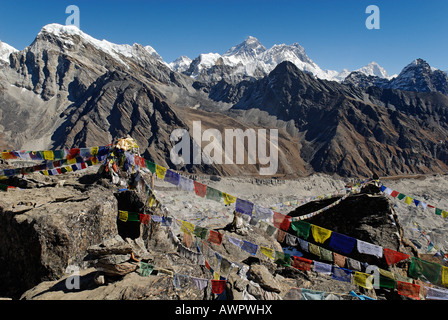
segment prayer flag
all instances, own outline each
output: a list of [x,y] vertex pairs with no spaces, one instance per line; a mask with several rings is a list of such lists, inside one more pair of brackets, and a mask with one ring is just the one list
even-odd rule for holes
[[206,194],[207,190],[207,185],[200,183],[196,181],[194,181],[194,185],[195,193],[196,195],[201,197],[204,198]]
[[163,180],[165,176],[167,169],[164,167],[160,166],[156,164],[156,168],[155,168],[157,176],[160,180]]
[[373,279],[373,275],[356,271],[355,272],[353,279],[354,283],[357,284],[357,285],[367,289],[373,289],[373,285],[372,283]]
[[275,251],[275,257],[274,262],[282,266],[290,266],[290,254],[286,254],[282,252],[278,251]]
[[273,260],[274,258],[274,251],[273,249],[261,246],[260,249],[261,253],[268,257],[269,258]]
[[222,193],[222,196],[224,201],[226,205],[231,205],[229,204],[235,203],[236,199],[237,198],[233,196],[226,193]]
[[261,220],[263,220],[270,221],[272,218],[274,214],[273,210],[268,208],[263,207],[258,205],[255,205],[255,211],[254,209],[255,215],[255,217]]
[[119,214],[118,216],[119,220],[124,221],[122,222],[126,222],[128,219],[128,212],[126,211],[119,210]]
[[204,290],[208,285],[208,279],[199,278],[195,277],[191,277],[191,280],[199,290]]
[[287,216],[278,212],[274,212],[273,217],[273,223],[275,227],[282,230],[287,231],[291,222],[291,217],[289,216]]
[[194,191],[194,184],[193,180],[187,178],[182,176],[179,176],[179,180],[178,187],[180,187],[182,190],[192,192],[190,191]]
[[431,300],[448,300],[448,291],[443,289],[436,288],[426,287],[427,290],[426,299]]
[[384,248],[383,251],[388,265],[391,265],[396,263],[402,260],[409,258],[409,255],[398,252],[397,251],[386,248]]
[[309,271],[311,266],[312,260],[307,259],[302,257],[293,256],[294,260],[293,263],[293,267],[299,270],[308,271]]
[[332,262],[333,260],[333,252],[324,248],[320,247],[321,258],[324,260]]
[[329,245],[331,248],[344,254],[350,254],[352,251],[355,245],[357,240],[354,238],[334,232],[332,232],[332,236],[331,236]]
[[336,280],[347,282],[351,282],[351,275],[352,271],[351,270],[339,267],[333,266],[333,271],[332,278]]
[[406,195],[405,200],[404,202],[409,205],[411,204],[413,199],[411,197],[407,196]]
[[147,263],[140,261],[140,267],[138,273],[139,271],[140,276],[146,277],[149,276],[152,272],[154,268],[155,267]]
[[44,159],[47,160],[54,160],[54,155],[53,151],[49,150],[45,151],[43,151]]
[[207,235],[208,229],[203,227],[197,226],[195,226],[194,231],[194,235],[202,239],[205,239]]
[[212,292],[215,294],[220,294],[224,291],[226,283],[226,280],[217,280],[213,279],[215,280],[211,280],[212,288]]
[[178,185],[179,183],[179,175],[178,173],[173,171],[169,169],[167,169],[164,177],[164,181],[168,182],[174,185]]
[[222,195],[221,191],[218,190],[208,186],[206,192],[206,198],[212,200],[217,201],[219,202],[222,196]]
[[236,200],[235,207],[235,211],[241,213],[251,216],[252,214],[254,204],[252,202],[238,198]]
[[223,235],[220,233],[216,231],[212,230],[210,230],[208,241],[216,244],[219,245],[221,244]]
[[315,255],[320,258],[321,258],[321,256],[320,247],[312,243],[309,243],[309,252]]
[[181,221],[181,231],[184,233],[193,233],[194,231],[195,226],[191,223],[186,221]]
[[426,280],[432,283],[437,283],[441,269],[441,265],[439,264],[427,261],[414,257],[412,256],[408,271],[409,276],[418,279]]
[[399,193],[397,197],[400,201],[401,200],[407,196],[405,194]]
[[326,275],[331,275],[332,269],[332,265],[325,263],[317,261],[314,261],[314,271],[319,273],[328,274]]
[[366,254],[373,255],[379,258],[381,258],[383,255],[383,248],[379,246],[375,245],[359,240],[357,240],[357,248],[358,252]]
[[420,287],[421,286],[410,283],[399,281],[397,281],[397,290],[399,295],[407,296],[408,297],[419,300],[419,293]]
[[140,223],[144,224],[145,225],[149,224],[149,223],[151,216],[148,214],[140,214]]
[[153,173],[157,172],[156,171],[156,164],[148,160],[145,160],[145,164],[147,169],[149,170]]
[[442,266],[442,285],[446,287],[448,287],[448,267]]
[[396,197],[399,195],[399,192],[398,192],[394,190],[395,191],[392,191],[390,195],[395,198]]
[[255,255],[257,251],[258,246],[257,245],[244,240],[243,241],[243,245],[242,243],[241,249],[242,249],[251,254],[251,255]]
[[291,224],[292,229],[297,232],[297,235],[299,238],[308,239],[310,228],[311,230],[311,224],[307,222],[303,221],[293,221]]
[[311,229],[314,240],[318,243],[323,243],[331,236],[332,232],[332,231],[315,225],[311,225]]

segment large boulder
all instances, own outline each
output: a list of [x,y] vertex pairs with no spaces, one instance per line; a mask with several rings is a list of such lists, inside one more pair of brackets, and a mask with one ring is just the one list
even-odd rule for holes
[[48,183],[46,187],[27,189],[10,189],[2,194],[0,201],[0,273],[0,296],[18,297],[26,290],[45,280],[54,280],[60,278],[65,273],[67,266],[81,266],[87,248],[117,234],[117,201],[110,189],[97,184],[89,187],[81,187],[77,184],[61,186],[57,183]]

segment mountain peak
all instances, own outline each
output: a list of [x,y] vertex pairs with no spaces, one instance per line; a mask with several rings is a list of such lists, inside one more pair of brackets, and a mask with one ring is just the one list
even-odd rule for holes
[[237,63],[239,62],[246,63],[267,50],[259,41],[258,39],[250,35],[246,40],[239,44],[231,48],[223,54],[223,57],[233,58],[233,62]]
[[380,66],[379,64],[374,61],[371,62],[362,68],[355,70],[362,73],[368,76],[376,76],[380,78],[390,79],[388,78],[390,78],[385,69]]
[[14,52],[17,52],[18,50],[8,44],[1,41],[0,42],[0,61],[8,62],[10,54]]

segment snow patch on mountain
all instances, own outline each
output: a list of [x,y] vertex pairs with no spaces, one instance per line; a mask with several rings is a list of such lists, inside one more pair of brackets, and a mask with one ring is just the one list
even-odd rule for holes
[[372,62],[365,66],[359,69],[355,70],[356,71],[360,72],[368,76],[375,76],[380,78],[391,79],[391,77],[387,74],[386,70],[376,63],[377,62],[372,61]]
[[0,62],[9,62],[9,57],[11,53],[15,52],[19,51],[18,50],[8,44],[1,41],[0,42]]
[[170,69],[179,72],[185,72],[189,67],[192,61],[189,57],[186,56],[182,56],[180,57],[168,64],[168,65]]

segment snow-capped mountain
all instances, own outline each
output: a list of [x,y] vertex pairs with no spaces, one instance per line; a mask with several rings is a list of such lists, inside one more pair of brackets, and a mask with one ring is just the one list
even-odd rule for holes
[[386,70],[376,63],[377,62],[372,61],[372,62],[365,66],[356,70],[354,70],[362,73],[368,76],[377,76],[375,77],[390,79],[391,77],[387,74]]
[[352,85],[358,87],[371,87],[371,86],[390,89],[395,89],[407,91],[422,92],[439,92],[446,95],[448,94],[448,77],[447,73],[430,66],[427,62],[422,59],[416,59],[402,69],[402,70],[397,76],[386,78],[364,73],[359,71],[353,72],[345,79],[343,83]]
[[185,72],[189,67],[192,61],[191,59],[186,56],[182,56],[167,65],[171,68],[170,69],[174,70],[178,72]]
[[14,52],[17,52],[18,50],[4,42],[0,41],[0,62],[8,62],[9,60],[9,55]]
[[[195,78],[199,78],[203,81],[209,79],[220,79],[224,76],[216,76],[216,72],[222,73],[222,68],[216,71],[212,70],[216,65],[223,66],[228,66],[227,71],[233,74],[240,74],[240,77],[233,77],[240,79],[245,76],[255,78],[259,78],[264,76],[271,72],[277,65],[284,61],[289,61],[296,65],[300,70],[311,74],[320,79],[330,80],[341,82],[352,72],[344,68],[342,71],[328,70],[324,70],[317,65],[306,53],[304,48],[299,43],[294,43],[290,45],[282,44],[277,44],[268,49],[255,37],[249,36],[245,41],[231,48],[221,55],[217,53],[202,54],[193,60],[183,56],[172,62],[169,65],[172,70],[184,73]],[[374,62],[371,63],[357,70],[366,75],[372,75],[388,79],[390,78],[385,69]]]

